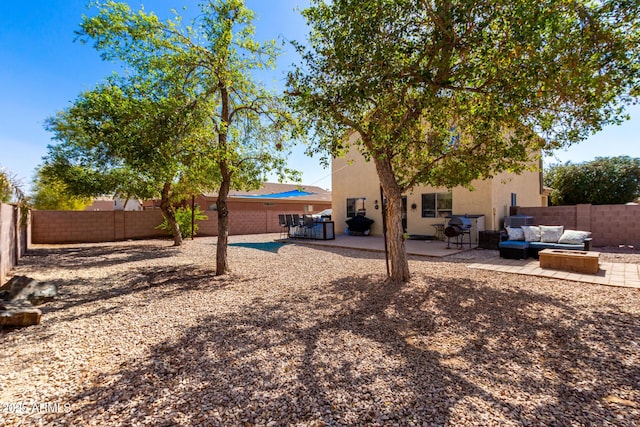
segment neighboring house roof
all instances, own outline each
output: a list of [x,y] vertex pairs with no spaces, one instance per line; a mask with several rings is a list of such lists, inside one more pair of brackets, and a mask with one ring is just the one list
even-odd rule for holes
[[85,210],[90,211],[103,211],[124,210],[125,204],[127,209],[125,210],[140,210],[142,207],[142,202],[133,198],[128,200],[116,195],[117,196],[99,196],[94,198],[92,204],[85,207]]
[[[259,189],[250,191],[230,190],[229,198],[256,199],[264,200],[269,199],[324,202],[331,202],[331,192],[317,186],[310,186],[299,184],[263,183]],[[217,192],[203,194],[206,197],[217,198]]]

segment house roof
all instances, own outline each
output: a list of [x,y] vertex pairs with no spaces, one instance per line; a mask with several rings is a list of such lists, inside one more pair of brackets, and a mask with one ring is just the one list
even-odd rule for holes
[[[293,184],[271,183],[265,182],[259,189],[250,191],[230,190],[229,198],[256,199],[265,200],[270,199],[304,201],[331,202],[331,192],[317,186],[311,186],[300,184]],[[218,196],[216,191],[211,193],[205,193],[204,196],[214,198]]]

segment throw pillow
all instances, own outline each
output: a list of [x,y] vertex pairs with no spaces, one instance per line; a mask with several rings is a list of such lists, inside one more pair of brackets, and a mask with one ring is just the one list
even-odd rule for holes
[[562,235],[558,241],[558,243],[565,244],[583,244],[585,239],[591,236],[591,232],[574,230],[565,230]]
[[537,226],[524,226],[520,227],[522,228],[524,235],[525,241],[530,242],[539,242],[541,236],[540,232],[540,228]]
[[516,228],[506,227],[507,232],[508,236],[508,239],[514,241],[523,241],[525,240],[523,230],[520,228]]
[[541,224],[540,229],[541,236],[539,241],[546,243],[557,243],[562,235],[563,231],[563,226],[542,226]]

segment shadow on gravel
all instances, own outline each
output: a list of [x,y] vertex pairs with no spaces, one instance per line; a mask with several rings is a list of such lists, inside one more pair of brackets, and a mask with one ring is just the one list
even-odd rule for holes
[[[364,249],[353,248],[337,247],[322,245],[306,244],[302,241],[298,246],[314,250],[320,252],[338,253],[350,258],[361,259],[379,259],[384,260],[385,256],[384,252]],[[290,244],[295,245],[300,242],[293,240]]]
[[[389,424],[444,425],[500,425],[637,425],[640,419],[637,407],[640,390],[640,365],[625,362],[614,355],[634,355],[636,362],[639,354],[640,318],[611,307],[588,310],[534,292],[499,290],[474,280],[420,278],[425,286],[392,286],[369,276],[344,278],[310,294],[256,299],[229,315],[210,316],[174,340],[164,342],[116,374],[93,379],[95,386],[68,398],[73,406],[69,421],[103,424],[117,418],[119,425],[265,425],[385,425]],[[65,414],[48,414],[45,419],[52,421]],[[610,395],[620,399],[611,404]]]
[[137,296],[140,300],[135,304],[142,305],[146,304],[146,299],[168,299],[175,298],[182,293],[205,287],[213,291],[222,287],[225,283],[216,280],[215,270],[208,270],[196,269],[189,265],[182,266],[129,268],[126,272],[112,276],[109,281],[102,278],[92,280],[86,279],[81,281],[77,280],[71,283],[65,279],[53,280],[48,282],[56,285],[59,290],[59,294],[55,301],[41,307],[44,314],[60,311],[64,313],[73,307],[87,304],[100,303],[94,305],[99,307],[92,312],[79,315],[68,315],[60,318],[59,321],[72,321],[77,319],[118,312],[121,308],[122,302],[116,299],[132,295]]
[[51,266],[69,268],[79,267],[86,268],[101,268],[131,262],[171,257],[181,249],[172,246],[168,245],[153,244],[141,245],[142,244],[114,246],[110,245],[90,245],[71,247],[67,246],[56,248],[30,248],[27,256],[20,261],[20,265],[37,265],[44,268]]

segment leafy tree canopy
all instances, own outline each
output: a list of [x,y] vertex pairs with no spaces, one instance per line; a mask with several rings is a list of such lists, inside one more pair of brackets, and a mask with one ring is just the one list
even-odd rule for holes
[[400,196],[417,184],[452,187],[507,170],[517,172],[524,170],[539,149],[551,149],[576,143],[607,125],[625,120],[624,104],[632,101],[640,89],[639,10],[638,1],[545,0],[473,1],[355,0],[315,1],[303,12],[311,27],[308,48],[299,44],[304,63],[290,74],[289,87],[295,107],[306,113],[316,137],[316,150],[342,155],[347,148],[345,136],[356,130],[357,134],[351,141],[364,156],[374,162],[389,206],[388,217],[393,279],[407,280],[409,276],[402,239]]
[[[180,245],[181,239],[171,204],[171,200],[185,196],[172,190],[173,183],[179,181],[182,175],[197,174],[190,162],[206,144],[196,134],[203,121],[189,110],[189,98],[183,93],[166,86],[147,81],[114,76],[94,89],[81,94],[71,107],[59,113],[48,121],[47,126],[59,143],[49,148],[49,154],[45,161],[45,169],[50,176],[54,175],[66,184],[68,191],[79,196],[93,196],[118,193],[127,198],[135,197],[143,199],[160,196],[164,200],[163,213],[175,229],[175,244]],[[208,183],[212,186],[214,177],[202,173],[200,184]]]
[[127,197],[147,198],[159,196],[162,185],[188,173],[192,165],[191,160],[206,150],[206,141],[197,138],[203,119],[194,116],[188,109],[189,100],[182,94],[163,90],[148,83],[144,84],[127,79],[112,77],[108,82],[81,94],[70,108],[60,112],[46,123],[59,145],[50,146],[46,164],[48,173],[55,173],[63,179],[75,194],[90,196],[119,193]]
[[632,158],[628,156],[620,156],[618,157],[599,157],[592,161],[577,164],[569,163],[551,165],[545,172],[544,177],[545,185],[552,187],[551,200],[553,205],[571,205],[584,203],[591,204],[622,204],[637,200],[640,196],[640,158]]
[[46,167],[39,167],[36,171],[32,187],[32,193],[29,199],[31,207],[42,210],[82,210],[92,202],[91,197],[79,197],[70,192],[66,184],[54,174],[50,173]]
[[25,195],[22,189],[22,187],[18,179],[6,169],[0,165],[0,203],[18,202],[20,204],[24,203],[25,199]]
[[91,42],[105,60],[119,61],[127,68],[124,76],[113,76],[94,90],[81,94],[72,107],[50,120],[49,127],[61,144],[50,149],[49,161],[72,188],[91,193],[118,186],[118,191],[128,196],[146,197],[141,193],[161,194],[163,211],[173,229],[175,243],[180,244],[181,239],[171,203],[182,197],[218,187],[219,196],[218,272],[226,272],[227,196],[229,188],[252,188],[258,186],[266,172],[275,170],[284,175],[292,173],[287,169],[285,145],[295,132],[292,118],[277,94],[267,90],[251,77],[252,70],[273,67],[278,50],[273,41],[259,43],[253,39],[253,12],[246,8],[242,0],[210,0],[201,5],[202,14],[190,25],[184,25],[178,15],[165,21],[142,9],[134,12],[126,3],[111,1],[95,4],[98,14],[84,18],[77,37],[83,42]]

